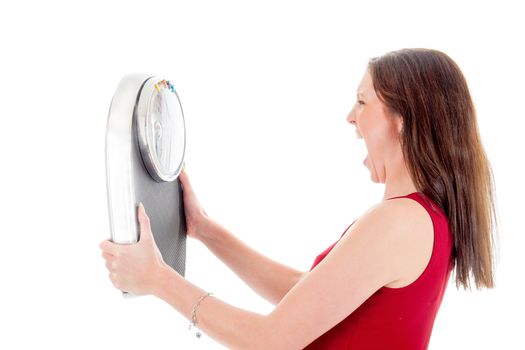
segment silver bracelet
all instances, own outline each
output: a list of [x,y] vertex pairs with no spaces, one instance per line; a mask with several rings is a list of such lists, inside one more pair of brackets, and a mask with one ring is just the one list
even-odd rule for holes
[[197,328],[196,337],[199,338],[200,338],[202,334],[196,325],[197,325],[196,312],[197,309],[201,302],[207,297],[213,295],[213,293],[207,293],[201,297],[194,306],[192,311],[190,324],[188,329],[191,330],[192,325],[193,326]]

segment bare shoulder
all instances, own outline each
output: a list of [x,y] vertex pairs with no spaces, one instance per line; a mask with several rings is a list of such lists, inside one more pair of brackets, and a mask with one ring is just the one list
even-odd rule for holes
[[416,226],[425,223],[424,208],[419,208],[418,204],[409,198],[391,200],[379,203],[366,212],[351,225],[347,232],[337,243],[330,252],[289,291],[267,318],[268,331],[264,338],[264,348],[279,349],[303,349],[310,343],[346,318],[383,286],[396,287],[411,283],[411,278],[415,279],[425,266],[425,256],[419,246],[427,247],[425,239],[413,238],[419,236],[428,238],[428,234],[418,234]]
[[[371,242],[386,242],[391,248],[390,252],[397,257],[391,268],[391,273],[398,277],[386,285],[388,287],[397,288],[405,286],[416,280],[422,273],[426,267],[431,257],[434,237],[433,224],[430,215],[422,205],[413,199],[403,197],[380,202],[372,207],[356,220],[355,225],[359,225],[358,233],[370,235]],[[350,229],[348,234],[353,234]]]
[[427,222],[427,223],[432,221],[426,209],[418,202],[410,198],[402,197],[380,202],[366,211],[359,219],[366,217],[368,221],[372,219],[379,224],[391,225],[395,225],[396,228],[412,227]]

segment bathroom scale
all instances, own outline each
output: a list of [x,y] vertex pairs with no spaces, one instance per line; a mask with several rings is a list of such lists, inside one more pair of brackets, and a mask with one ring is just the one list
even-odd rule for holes
[[143,74],[131,74],[123,77],[119,83],[111,101],[107,122],[105,151],[106,181],[111,238],[113,242],[120,244],[133,244],[140,240],[140,228],[137,213],[138,203],[142,202],[150,219],[153,234],[164,261],[184,277],[186,254],[186,225],[181,185],[178,176],[184,164],[186,141],[185,121],[181,104],[173,83],[164,78]]

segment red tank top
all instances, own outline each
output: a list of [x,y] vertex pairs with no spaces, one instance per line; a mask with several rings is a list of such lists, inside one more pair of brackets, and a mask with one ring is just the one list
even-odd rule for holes
[[[401,349],[405,350],[420,349],[427,349],[435,319],[447,286],[452,266],[451,254],[452,250],[452,239],[448,227],[448,219],[440,208],[421,192],[415,192],[408,195],[395,197],[389,199],[405,197],[410,198],[420,203],[427,211],[432,219],[434,231],[434,240],[432,254],[429,262],[423,273],[412,284],[399,288],[393,288],[383,287],[378,290],[345,319],[308,345],[305,349],[311,350],[316,349],[349,349],[353,350],[368,349]],[[327,255],[339,240],[317,256],[310,271]],[[344,236],[345,230],[340,239]]]

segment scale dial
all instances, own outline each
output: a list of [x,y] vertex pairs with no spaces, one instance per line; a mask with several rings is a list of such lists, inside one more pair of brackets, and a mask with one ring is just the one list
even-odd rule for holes
[[169,81],[151,77],[144,84],[141,90],[135,112],[135,118],[137,125],[138,139],[141,155],[147,170],[153,179],[159,182],[171,182],[177,178],[184,164],[185,146],[185,125],[183,113],[180,101],[174,87]]

